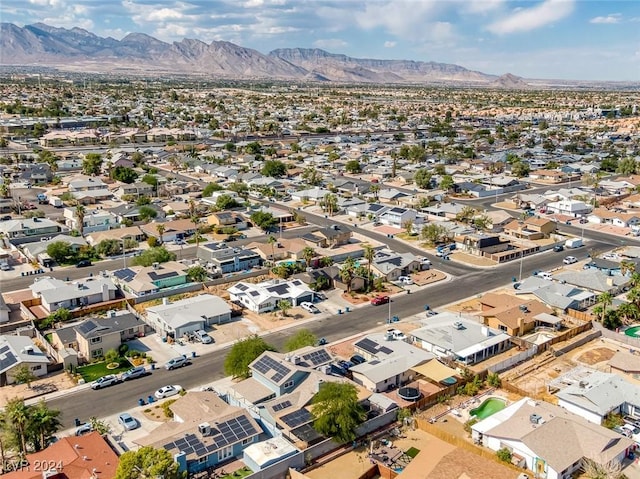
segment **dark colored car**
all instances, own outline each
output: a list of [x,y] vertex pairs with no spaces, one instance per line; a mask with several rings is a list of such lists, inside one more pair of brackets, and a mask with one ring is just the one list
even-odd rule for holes
[[88,267],[92,265],[91,261],[89,260],[80,260],[76,265],[77,268],[86,267]]
[[365,358],[361,356],[356,354],[357,355],[353,355],[350,359],[350,362],[354,364],[354,365],[358,365],[366,362],[366,360]]
[[381,305],[389,303],[390,299],[389,296],[377,296],[372,299],[371,302],[372,305]]
[[562,245],[555,245],[553,249],[554,252],[562,252],[564,250],[564,246]]

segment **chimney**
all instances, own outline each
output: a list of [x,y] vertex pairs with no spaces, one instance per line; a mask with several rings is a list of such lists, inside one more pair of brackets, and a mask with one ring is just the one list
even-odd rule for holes
[[103,283],[102,286],[101,290],[102,294],[102,301],[105,302],[109,301],[110,297],[109,296],[109,286],[107,283]]

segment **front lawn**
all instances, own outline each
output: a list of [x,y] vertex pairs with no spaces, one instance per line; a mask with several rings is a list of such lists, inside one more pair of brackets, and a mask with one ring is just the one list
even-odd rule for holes
[[125,371],[131,368],[131,363],[125,358],[120,358],[119,360],[120,366],[115,369],[107,369],[107,362],[102,362],[80,367],[77,369],[77,373],[79,373],[86,382],[92,382],[101,377],[110,374],[117,374]]

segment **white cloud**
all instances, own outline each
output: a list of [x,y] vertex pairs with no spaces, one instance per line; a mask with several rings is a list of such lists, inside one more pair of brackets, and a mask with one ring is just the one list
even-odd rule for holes
[[387,48],[394,48],[396,46],[397,42],[393,41],[385,41],[384,43],[384,47]]
[[59,7],[64,5],[64,1],[60,0],[29,0],[29,2],[27,3],[34,5],[42,7],[42,6],[59,8]]
[[502,6],[505,2],[505,0],[464,0],[462,7],[462,11],[466,13],[477,14],[479,13],[482,14],[495,10]]
[[529,31],[537,29],[562,19],[574,12],[575,0],[546,0],[541,3],[531,8],[521,8],[515,9],[511,15],[501,19],[491,24],[486,28],[493,33],[501,35]]
[[346,47],[348,43],[341,39],[334,38],[330,39],[319,39],[313,42],[313,46],[317,48],[326,49],[338,49]]
[[615,14],[610,14],[606,16],[598,16],[590,19],[589,23],[596,24],[617,24],[622,20],[622,16],[618,13],[613,13]]
[[438,0],[423,0],[419,1],[405,0],[388,0],[376,2],[366,2],[363,12],[354,12],[355,20],[360,27],[369,30],[380,26],[386,31],[396,36],[404,38],[421,38],[425,31],[425,23],[433,19],[436,11],[440,6]]

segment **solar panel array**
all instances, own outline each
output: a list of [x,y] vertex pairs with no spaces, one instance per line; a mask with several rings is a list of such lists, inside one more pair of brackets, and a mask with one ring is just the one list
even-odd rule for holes
[[77,326],[77,330],[83,334],[87,334],[89,333],[98,327],[93,321],[89,320],[86,321]]
[[285,284],[276,284],[278,285],[271,286],[267,288],[266,289],[270,292],[274,292],[280,295],[288,294],[289,290],[289,285]]
[[354,345],[372,354],[376,354],[377,351],[379,346],[378,343],[367,338],[363,338]]
[[384,346],[380,348],[379,351],[385,354],[390,354],[394,351]]
[[272,408],[275,412],[291,407],[292,403],[288,400],[284,401],[274,405]]
[[313,417],[311,413],[305,408],[301,408],[301,409],[288,414],[281,417],[281,419],[288,427],[293,428],[306,424],[312,421]]
[[128,282],[135,277],[135,272],[128,268],[117,270],[112,274],[122,281]]
[[157,273],[153,271],[152,271],[148,273],[148,276],[153,280],[159,280],[171,277],[174,277],[178,275],[178,273],[174,271],[167,272],[163,273]]
[[274,371],[276,372],[269,378],[273,381],[277,383],[283,379],[287,375],[292,371],[285,366],[281,364],[272,358],[268,356],[264,356],[259,359],[257,363],[253,366],[255,370],[266,376],[269,371]]
[[331,357],[324,348],[319,350],[313,351],[309,353],[302,356],[303,359],[309,362],[314,366],[318,366],[327,363],[331,361]]
[[17,363],[17,358],[14,354],[9,346],[5,344],[0,350],[0,370],[4,371]]
[[248,288],[248,286],[244,284],[240,283],[236,285],[235,288],[241,291],[246,291]]
[[164,445],[163,448],[169,451],[175,449],[188,455],[194,454],[198,457],[203,457],[226,446],[234,444],[248,438],[255,436],[259,433],[250,422],[246,416],[239,416],[217,424],[217,429],[212,426],[212,436],[205,436],[204,440],[199,436],[195,434],[187,434],[182,438]]

